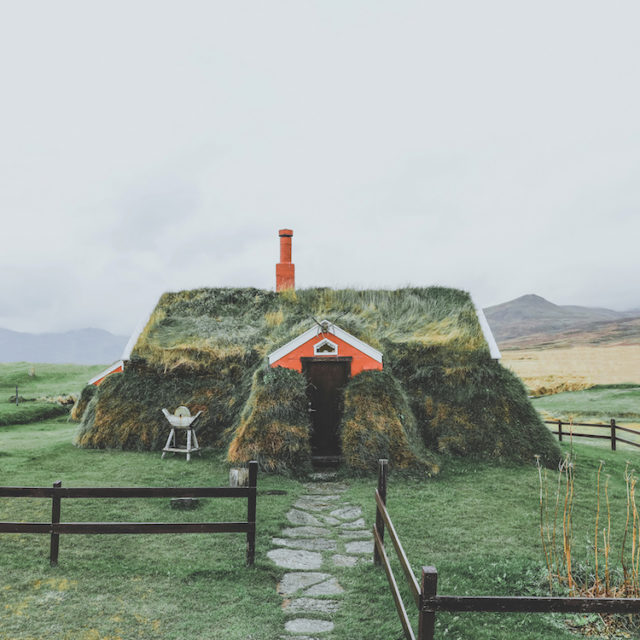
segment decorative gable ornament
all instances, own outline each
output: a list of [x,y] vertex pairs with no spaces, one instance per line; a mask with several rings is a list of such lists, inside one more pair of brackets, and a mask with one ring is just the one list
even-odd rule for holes
[[268,362],[271,367],[279,366],[303,372],[303,359],[326,360],[338,359],[350,362],[350,375],[353,376],[365,370],[381,370],[383,366],[383,358],[382,353],[339,327],[325,320],[308,330],[273,352],[268,357]]

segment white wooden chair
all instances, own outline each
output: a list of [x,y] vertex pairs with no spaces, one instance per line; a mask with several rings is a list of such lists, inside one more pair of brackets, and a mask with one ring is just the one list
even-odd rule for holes
[[[171,430],[169,436],[163,449],[162,458],[164,458],[167,452],[178,453],[186,453],[186,458],[189,462],[192,453],[200,450],[195,430],[195,425],[202,412],[200,410],[195,416],[191,416],[189,409],[184,406],[179,406],[172,415],[166,408],[161,409],[171,426]],[[179,448],[176,441],[176,429],[186,431],[186,448]]]

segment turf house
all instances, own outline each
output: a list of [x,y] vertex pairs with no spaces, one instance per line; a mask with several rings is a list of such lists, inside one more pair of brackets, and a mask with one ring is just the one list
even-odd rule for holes
[[500,355],[484,317],[467,292],[441,287],[366,290],[317,288],[296,290],[291,253],[291,230],[280,230],[281,250],[274,291],[245,288],[207,288],[163,294],[142,330],[133,336],[122,360],[87,385],[72,414],[80,421],[76,442],[80,447],[161,450],[168,428],[160,409],[186,405],[192,412],[203,411],[197,437],[203,446],[225,451],[228,462],[236,466],[256,458],[264,470],[287,472],[306,470],[316,461],[337,461],[350,473],[374,471],[378,458],[388,458],[392,467],[413,469],[435,475],[447,454],[531,464],[537,454],[550,465],[558,461],[559,449],[530,403],[520,379],[499,364]]

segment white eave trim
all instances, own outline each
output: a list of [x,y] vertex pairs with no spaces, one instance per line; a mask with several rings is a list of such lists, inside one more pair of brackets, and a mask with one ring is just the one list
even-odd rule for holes
[[131,335],[125,347],[121,357],[122,360],[129,360],[132,352],[138,340],[140,335],[143,331],[149,321],[151,314],[153,311],[144,318],[140,320],[134,331]]
[[[268,357],[269,366],[274,363],[291,352],[315,337],[323,333],[322,329],[316,325],[270,354]],[[329,324],[328,330],[324,334],[332,334],[349,344],[378,362],[382,363],[382,353],[335,325]]]
[[105,370],[96,376],[89,380],[87,384],[90,385],[94,384],[101,379],[105,377],[117,369],[121,367],[124,369],[124,364],[123,359],[115,363]]
[[491,358],[498,360],[501,359],[501,354],[492,332],[489,324],[481,307],[479,307],[472,299],[477,317],[479,322],[485,339],[490,351]]

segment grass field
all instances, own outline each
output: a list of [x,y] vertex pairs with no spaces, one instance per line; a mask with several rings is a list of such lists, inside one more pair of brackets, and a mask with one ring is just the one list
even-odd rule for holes
[[35,364],[23,362],[15,363],[0,363],[0,404],[15,394],[16,384],[19,389],[19,395],[29,399],[62,395],[79,394],[82,389],[93,376],[105,369],[105,365],[69,365],[47,364]]
[[[73,365],[35,364],[20,362],[18,363],[0,363],[0,426],[31,423],[67,414],[68,409],[54,402],[41,401],[44,398],[54,399],[60,396],[78,395],[89,379],[104,369],[104,365]],[[20,403],[16,406],[15,402],[9,402],[9,398],[14,397],[18,385],[18,395],[30,401]]]
[[[570,434],[574,431],[580,433],[608,435],[608,431],[600,428],[582,427],[572,428],[571,423],[586,423],[609,424],[613,417],[619,426],[637,430],[637,435],[628,433],[618,432],[617,436],[640,444],[640,385],[626,384],[618,385],[598,385],[581,391],[565,392],[536,398],[532,400],[534,406],[545,420],[561,420],[570,424],[564,427],[564,431]],[[617,446],[627,450],[634,448],[619,442]],[[603,446],[610,446],[610,441],[597,442]],[[577,441],[584,442],[587,440],[576,437]],[[595,440],[588,440],[593,444]]]
[[557,349],[517,350],[502,352],[502,363],[516,373],[535,396],[559,391],[583,389],[598,384],[606,385],[622,383],[640,383],[640,345],[619,345],[609,347],[585,346]]
[[[0,549],[0,639],[109,640],[137,638],[278,640],[285,621],[275,587],[282,573],[265,558],[271,539],[285,523],[285,513],[303,488],[296,480],[259,474],[257,558],[255,569],[244,568],[244,540],[241,534],[169,536],[61,536],[59,567],[49,568],[47,535],[2,535]],[[465,462],[449,460],[440,476],[430,480],[390,475],[388,505],[416,573],[422,564],[435,564],[440,572],[440,592],[457,594],[519,594],[544,593],[543,557],[540,548],[538,526],[538,481],[535,467],[507,467]],[[48,485],[60,478],[65,486],[152,485],[226,485],[228,473],[217,457],[208,453],[188,464],[181,458],[161,460],[157,453],[77,449],[70,444],[74,426],[62,419],[0,429],[0,485]],[[336,616],[333,640],[359,638],[377,640],[401,638],[401,631],[383,570],[370,565],[335,572],[345,591],[342,608]],[[443,614],[438,617],[437,637],[470,640],[506,639],[543,640],[575,638],[564,623],[577,617],[538,615]],[[63,520],[127,520],[140,521],[228,519],[244,517],[244,502],[210,498],[198,512],[170,511],[167,499],[154,500],[67,500],[62,505]],[[604,448],[574,445],[577,457],[575,522],[577,562],[587,556],[594,512],[594,475],[599,459],[605,459],[609,473],[614,545],[618,544],[624,505],[623,468],[629,453],[612,454]],[[48,500],[0,499],[0,520],[47,521],[51,507]],[[350,480],[346,500],[363,506],[368,525],[374,521],[373,490],[376,478]],[[275,488],[287,495],[270,495]]]
[[634,422],[640,422],[640,385],[598,385],[588,389],[572,392],[567,392],[536,398],[533,403],[537,409],[554,418],[566,420],[608,422],[612,418]]

